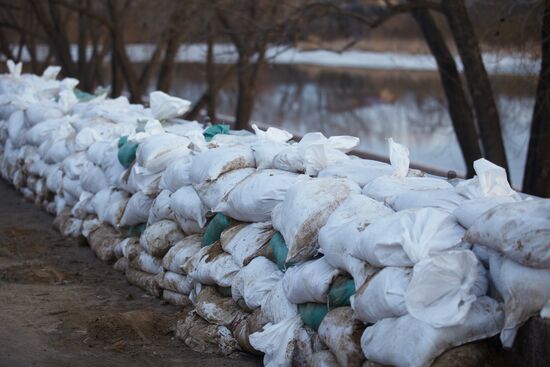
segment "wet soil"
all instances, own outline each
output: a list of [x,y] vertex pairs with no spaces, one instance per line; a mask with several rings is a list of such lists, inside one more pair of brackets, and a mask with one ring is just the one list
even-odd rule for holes
[[0,366],[44,366],[48,367],[77,366],[186,366],[200,364],[204,366],[260,366],[262,359],[244,354],[228,357],[194,352],[173,336],[177,318],[184,318],[187,310],[165,304],[128,284],[124,276],[98,260],[82,240],[64,238],[52,228],[53,218],[32,204],[24,202],[21,196],[4,182],[0,180]]

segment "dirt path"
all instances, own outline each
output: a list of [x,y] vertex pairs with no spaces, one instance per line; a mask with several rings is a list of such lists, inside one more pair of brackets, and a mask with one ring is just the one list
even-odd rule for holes
[[146,295],[139,289],[129,285],[121,274],[96,259],[88,247],[80,245],[77,240],[64,238],[52,228],[53,218],[33,205],[22,201],[21,196],[4,182],[0,180],[0,366],[136,366],[187,366],[199,363],[203,366],[261,366],[260,359],[243,354],[232,358],[203,354],[191,351],[180,341],[174,338],[172,328],[181,312],[177,307],[160,304],[159,300]]

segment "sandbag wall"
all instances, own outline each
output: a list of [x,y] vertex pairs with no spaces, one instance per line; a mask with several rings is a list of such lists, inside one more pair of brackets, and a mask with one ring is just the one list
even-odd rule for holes
[[252,134],[176,119],[190,107],[188,102],[156,91],[150,95],[150,108],[130,104],[125,97],[114,99],[78,93],[76,79],[55,80],[60,68],[51,67],[41,76],[21,74],[20,66],[9,63],[10,73],[0,77],[0,174],[30,200],[56,216],[55,223],[65,236],[84,236],[97,256],[124,273],[129,282],[175,305],[191,305],[193,309],[176,327],[177,336],[193,349],[229,354],[237,350],[263,355],[265,365],[360,366],[366,362],[401,366],[426,366],[450,348],[498,335],[506,348],[512,345],[518,328],[531,316],[550,316],[550,201],[526,197],[510,189],[504,170],[483,159],[475,163],[475,179],[448,181],[409,168],[408,148],[389,140],[390,165],[347,155],[360,141],[350,136],[326,137],[319,133],[306,134],[298,143],[291,142],[292,134],[272,128]]

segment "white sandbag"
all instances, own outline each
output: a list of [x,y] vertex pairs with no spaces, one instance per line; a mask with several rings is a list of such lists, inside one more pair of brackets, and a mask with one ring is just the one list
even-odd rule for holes
[[319,232],[319,251],[325,255],[324,257],[328,263],[337,268],[344,270],[354,278],[356,288],[360,287],[370,275],[377,271],[367,263],[351,256],[352,249],[359,245],[361,240],[360,233],[372,222],[381,217],[394,213],[392,209],[377,201],[363,195],[357,194],[352,194],[331,214],[326,223]]
[[469,229],[475,222],[479,218],[487,211],[501,204],[514,202],[517,201],[515,198],[508,196],[502,197],[484,197],[467,200],[461,203],[453,212],[453,214],[461,225],[467,229]]
[[162,220],[147,227],[140,237],[140,245],[151,255],[155,257],[162,258],[172,246],[184,237],[184,235],[178,227],[177,223],[169,220]]
[[299,143],[287,146],[284,150],[280,151],[273,159],[273,167],[279,169],[291,172],[305,172],[309,175],[316,176],[320,170],[341,161],[346,161],[350,158],[343,153],[349,152],[359,144],[359,138],[348,136],[335,136],[327,139],[322,133],[316,132],[305,134]]
[[361,243],[352,250],[352,255],[357,258],[368,262],[374,266],[411,266],[430,255],[463,245],[461,244],[464,230],[456,221],[454,216],[438,208],[421,208],[419,209],[408,209],[380,218],[366,228],[361,234]]
[[203,247],[184,264],[184,271],[197,282],[206,285],[218,285],[221,287],[230,287],[235,276],[240,269],[229,254],[225,253],[218,242],[209,246]]
[[479,276],[486,277],[485,271],[479,275],[481,265],[472,251],[464,250],[460,251],[447,251],[427,258],[419,262],[414,266],[412,278],[405,295],[405,301],[408,311],[412,316],[437,328],[456,325],[464,322],[472,304],[479,296],[484,295],[487,289],[487,281],[484,282],[484,289],[475,289],[474,285]]
[[385,176],[381,176],[368,183],[363,187],[362,193],[376,200],[386,202],[393,202],[396,196],[403,193],[414,191],[414,192],[428,190],[450,189],[454,188],[450,183],[443,179],[428,177],[407,177]]
[[293,262],[307,260],[317,253],[318,249],[317,241],[318,231],[326,222],[331,213],[351,194],[358,193],[360,189],[355,183],[345,179],[317,178],[313,179],[300,181],[288,189],[283,202],[277,205],[272,212],[273,227],[281,233],[289,250],[286,261]]
[[109,197],[109,203],[106,210],[103,214],[103,221],[110,224],[115,227],[118,227],[120,223],[120,220],[123,214],[129,199],[128,194],[122,191],[112,191]]
[[227,172],[241,168],[255,167],[255,163],[254,156],[250,147],[242,145],[234,145],[230,146],[225,146],[208,150],[197,155],[193,160],[190,171],[190,177],[193,184],[199,184],[215,180],[221,175]]
[[289,145],[285,143],[270,141],[261,140],[257,142],[252,144],[251,148],[253,152],[256,163],[257,170],[268,169],[273,168],[273,160],[278,154],[286,149]]
[[92,163],[93,162],[88,161],[84,165],[81,172],[79,177],[80,185],[84,191],[90,192],[95,194],[100,191],[109,187],[109,184],[106,177],[101,168]]
[[261,305],[262,312],[268,321],[275,324],[298,315],[298,309],[297,305],[289,301],[286,295],[283,285],[283,281],[282,279],[273,285],[272,289],[268,292]]
[[265,367],[290,367],[292,362],[292,356],[295,346],[294,342],[298,331],[303,323],[298,315],[275,324],[268,323],[263,327],[262,331],[251,334],[249,338],[252,346],[256,349],[265,353],[263,362]]
[[170,207],[177,221],[184,220],[193,220],[198,223],[200,229],[206,225],[206,217],[207,209],[202,202],[195,190],[192,186],[183,186],[171,195],[170,200]]
[[121,182],[121,177],[125,169],[120,163],[117,157],[117,150],[115,145],[106,150],[104,155],[100,166],[101,166],[104,172],[108,182],[110,186],[119,187]]
[[267,130],[263,131],[255,124],[252,124],[251,126],[254,132],[259,139],[265,141],[278,142],[283,143],[289,141],[293,136],[291,133],[285,130],[272,127],[268,127]]
[[158,120],[162,120],[171,119],[182,115],[189,110],[191,103],[190,101],[175,97],[167,94],[161,91],[154,91],[149,94],[149,100],[152,114],[154,118]]
[[123,215],[120,221],[120,226],[132,226],[143,223],[146,223],[149,216],[149,212],[153,202],[153,198],[139,191],[131,196],[127,204]]
[[161,260],[154,257],[150,255],[144,251],[141,251],[138,255],[131,260],[130,266],[140,271],[152,274],[158,274],[163,272],[164,270],[162,266]]
[[201,235],[191,235],[184,238],[179,241],[172,247],[171,247],[163,258],[162,263],[164,268],[169,271],[172,272],[183,274],[182,266],[195,254],[200,250],[201,246]]
[[148,195],[156,195],[159,191],[158,187],[161,177],[162,172],[156,173],[151,173],[147,170],[135,163],[130,169],[130,173],[128,177],[127,183],[124,188],[126,190],[133,193],[140,191]]
[[29,129],[25,131],[25,140],[27,144],[38,146],[51,137],[58,129],[60,125],[68,123],[69,119],[65,117],[61,119],[49,119],[41,122],[33,126]]
[[353,310],[349,307],[339,307],[328,312],[319,326],[318,333],[321,340],[330,350],[336,358],[340,366],[360,367],[365,359],[363,355],[359,341],[365,327],[359,320],[353,318]]
[[453,187],[449,189],[425,190],[417,191],[417,190],[401,193],[386,201],[394,210],[399,211],[412,208],[433,207],[441,209],[451,213],[467,199],[457,193]]
[[201,234],[205,231],[204,227],[201,227],[199,223],[192,219],[174,217],[183,232],[188,235],[195,234]]
[[483,158],[480,158],[474,162],[474,170],[476,171],[476,175],[474,178],[460,182],[456,187],[456,191],[460,194],[469,199],[474,199],[488,197],[513,197],[518,198],[518,195],[510,186],[507,179],[506,171],[502,168]]
[[68,194],[75,198],[79,199],[83,191],[81,186],[80,185],[80,181],[77,179],[71,179],[67,176],[65,175],[62,182],[63,192],[65,196]]
[[180,188],[187,185],[191,185],[191,181],[189,176],[189,172],[191,165],[191,160],[190,156],[186,157],[183,157],[169,164],[162,174],[159,184],[159,188],[162,190],[168,190],[172,192],[176,192]]
[[498,303],[489,297],[481,297],[473,305],[464,323],[454,326],[439,328],[435,328],[409,315],[402,316],[398,318],[390,318],[384,319],[367,328],[361,338],[361,344],[364,354],[368,360],[382,364],[408,367],[429,366],[434,359],[448,349],[473,341],[490,337],[498,333],[502,325],[504,315]]
[[193,287],[193,279],[190,277],[170,271],[164,272],[164,276],[160,284],[163,289],[175,292],[186,295],[189,295]]
[[502,204],[491,209],[478,218],[466,233],[465,240],[473,244],[479,244],[493,249],[502,253],[509,258],[525,266],[550,269],[550,225],[550,199],[534,199],[517,202]]
[[290,302],[297,304],[310,302],[327,303],[327,293],[330,286],[335,277],[339,275],[340,271],[329,264],[325,258],[308,261],[288,268],[283,277],[283,286],[287,297]]
[[159,194],[153,201],[150,209],[147,223],[150,225],[164,219],[175,220],[173,213],[170,207],[170,200],[171,192],[167,190],[162,190]]
[[150,136],[141,143],[140,143],[136,152],[136,160],[139,165],[148,171],[148,173],[157,173],[163,171],[173,161],[182,157],[186,157],[190,152],[188,146],[190,142],[187,138],[172,134],[163,133]]
[[23,111],[14,111],[10,116],[7,121],[7,128],[8,136],[12,143],[14,147],[20,147],[24,143],[25,123],[25,117]]
[[538,314],[550,300],[550,269],[536,269],[523,266],[496,253],[492,253],[490,260],[490,273],[492,282],[500,294],[504,301],[504,307],[505,319],[503,328],[500,337],[502,344],[505,348],[511,348],[518,330],[529,318]]
[[338,164],[331,165],[319,172],[318,177],[323,177],[346,178],[356,183],[361,187],[380,176],[387,175],[391,175],[394,169],[391,165],[382,162],[351,157],[351,159],[336,163]]
[[193,186],[196,190],[201,200],[209,210],[213,210],[226,196],[234,187],[248,176],[255,172],[254,168],[244,168],[231,171],[221,175],[215,181],[207,182]]
[[[88,160],[92,162],[96,165],[101,166],[105,158],[105,154],[112,153],[116,154],[115,152],[116,146],[115,142],[99,141],[92,144],[89,148],[86,153]],[[115,148],[112,150],[110,149]]]
[[56,193],[60,193],[62,187],[63,177],[63,173],[60,168],[59,169],[60,164],[56,164],[54,165],[49,165],[49,167],[45,173],[46,181],[46,185],[49,191]]
[[215,212],[221,212],[228,216],[237,220],[248,222],[256,222],[267,221],[271,219],[271,213],[273,209],[278,203],[282,202],[288,189],[296,183],[306,177],[292,173],[279,170],[265,169],[252,174],[247,177],[235,186],[229,193],[214,209]]
[[254,255],[268,243],[274,233],[271,222],[261,222],[259,223],[245,224],[234,226],[222,232],[220,239],[221,245],[225,252],[229,253],[237,264],[241,267],[247,264],[253,259]]
[[396,267],[385,267],[373,276],[357,290],[356,294],[352,295],[350,299],[351,306],[355,312],[355,317],[367,323],[374,323],[385,318],[405,315],[407,312],[405,301],[405,294],[410,282],[412,272],[412,268]]
[[261,256],[254,259],[247,265],[240,269],[233,279],[232,290],[232,297],[236,302],[239,298],[243,298],[247,306],[251,309],[253,309],[261,306],[267,295],[273,288],[274,285],[283,277],[283,273],[278,269],[277,265],[264,257]]

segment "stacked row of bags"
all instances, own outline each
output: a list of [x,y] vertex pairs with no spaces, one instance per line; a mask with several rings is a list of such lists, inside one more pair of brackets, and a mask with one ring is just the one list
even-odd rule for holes
[[85,236],[97,256],[124,273],[130,282],[173,304],[192,307],[192,311],[175,326],[178,337],[195,350],[229,353],[240,350],[263,355],[265,365],[358,366],[365,365],[428,366],[448,349],[499,334],[504,347],[511,347],[519,327],[532,316],[550,317],[550,201],[526,196],[512,190],[503,169],[483,159],[475,162],[476,177],[470,180],[444,180],[409,168],[408,148],[389,140],[390,164],[362,159],[346,154],[358,145],[358,138],[343,136],[326,138],[320,133],[307,134],[297,143],[291,142],[291,133],[270,127],[266,132],[254,127],[254,133],[231,131],[221,124],[204,129],[199,123],[176,119],[189,108],[189,102],[156,91],[150,94],[150,108],[129,104],[125,98],[110,99],[78,93],[75,79],[54,80],[60,69],[51,67],[41,76],[22,74],[19,66],[8,63],[10,74],[0,76],[0,106],[1,174],[28,198],[56,215],[55,223],[64,235]]

